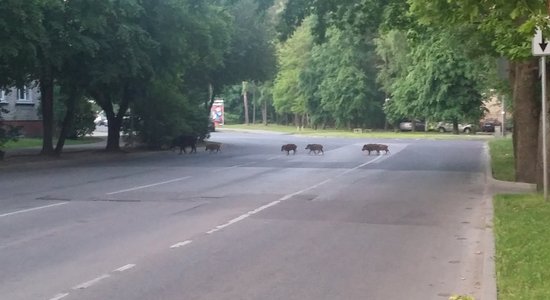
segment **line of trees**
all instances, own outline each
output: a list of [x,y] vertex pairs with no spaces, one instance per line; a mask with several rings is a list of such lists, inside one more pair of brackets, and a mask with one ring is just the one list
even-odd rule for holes
[[[0,2],[0,14],[4,16],[0,21],[0,36],[4,41],[0,47],[0,88],[36,84],[40,87],[43,128],[43,154],[60,154],[80,104],[92,100],[105,112],[109,126],[106,150],[119,151],[120,131],[127,113],[131,111],[134,128],[150,147],[159,147],[171,137],[188,132],[203,133],[207,130],[209,110],[215,96],[225,85],[246,80],[263,80],[271,75],[275,67],[274,50],[265,25],[267,15],[260,12],[254,0],[231,1],[201,0],[8,0]],[[54,148],[54,111],[64,112],[57,142]],[[53,108],[56,105],[65,105],[64,109]],[[57,96],[65,101],[54,101]]]
[[[0,88],[36,82],[40,85],[44,128],[43,154],[60,153],[69,128],[83,101],[92,100],[104,110],[109,122],[108,150],[118,150],[121,126],[128,110],[134,115],[134,128],[151,147],[159,147],[170,137],[185,131],[199,132],[207,127],[209,109],[216,96],[226,99],[227,121],[262,123],[292,123],[299,127],[365,127],[378,128],[405,118],[452,121],[457,131],[459,122],[476,122],[484,113],[484,100],[495,94],[508,95],[512,100],[517,181],[542,183],[540,108],[537,95],[538,63],[530,54],[530,43],[535,27],[549,28],[548,8],[550,0],[514,2],[503,0],[480,1],[453,0],[141,0],[4,0],[0,2],[0,36],[5,42],[0,45]],[[54,110],[65,112],[57,145],[53,147]],[[498,79],[496,58],[504,58],[510,65],[507,80]],[[61,102],[65,109],[53,110]],[[53,101],[57,94],[63,101]]]
[[[542,187],[542,158],[541,135],[546,129],[540,128],[541,113],[538,92],[538,61],[531,56],[530,43],[536,27],[543,28],[546,37],[550,32],[550,0],[526,1],[493,0],[485,1],[453,0],[289,0],[279,27],[281,37],[290,41],[299,33],[301,25],[312,28],[313,39],[320,45],[330,45],[335,29],[346,32],[348,38],[354,35],[375,38],[378,70],[377,81],[388,100],[383,109],[391,121],[404,117],[448,119],[456,124],[458,120],[474,120],[483,114],[482,100],[492,92],[511,97],[514,119],[514,152],[516,160],[516,176],[518,181],[536,183]],[[508,78],[505,82],[499,81],[496,70],[496,61],[500,57],[509,62]],[[333,60],[344,59],[345,52],[341,51]],[[274,0],[262,0],[264,6],[269,6]],[[308,17],[313,15],[315,21],[311,25]],[[339,96],[345,94],[347,89],[342,88]],[[366,76],[370,77],[366,69],[361,69]]]

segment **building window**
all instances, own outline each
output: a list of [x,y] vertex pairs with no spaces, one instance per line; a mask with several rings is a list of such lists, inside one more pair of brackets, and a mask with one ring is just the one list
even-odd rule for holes
[[25,87],[19,88],[17,90],[17,102],[20,103],[31,103],[32,101],[30,90],[27,86],[23,86]]

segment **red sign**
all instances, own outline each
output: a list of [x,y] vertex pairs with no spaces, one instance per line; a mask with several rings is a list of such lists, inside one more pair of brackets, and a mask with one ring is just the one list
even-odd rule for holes
[[224,125],[224,100],[220,99],[214,100],[211,110],[211,117],[216,127],[221,126],[219,125]]

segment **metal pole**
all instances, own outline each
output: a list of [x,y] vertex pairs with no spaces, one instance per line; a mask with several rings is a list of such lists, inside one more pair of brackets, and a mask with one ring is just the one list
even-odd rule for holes
[[548,198],[547,165],[547,129],[546,122],[547,124],[546,95],[546,57],[541,55],[541,64],[542,86],[542,136],[543,144],[542,148],[543,156],[543,179],[544,199],[546,202]]

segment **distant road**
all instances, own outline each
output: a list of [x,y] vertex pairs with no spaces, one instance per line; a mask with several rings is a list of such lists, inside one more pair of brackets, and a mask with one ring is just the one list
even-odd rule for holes
[[[223,143],[222,152],[210,154],[200,147],[197,154],[180,155],[170,151],[128,157],[120,161],[85,162],[78,165],[40,168],[24,165],[21,169],[0,173],[0,297],[12,300],[107,299],[127,300],[238,299],[313,299],[363,299],[374,300],[405,299],[442,300],[455,293],[479,295],[483,284],[484,218],[488,196],[485,179],[484,143],[479,141],[377,140],[334,138],[311,138],[295,135],[222,131],[213,133],[211,140]],[[389,144],[390,155],[368,155],[360,150],[364,142]],[[310,155],[304,148],[309,143],[324,144],[325,155]],[[287,155],[279,150],[286,142],[299,145],[297,155]]]

